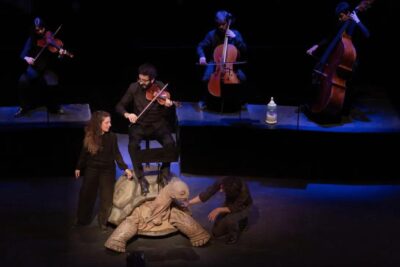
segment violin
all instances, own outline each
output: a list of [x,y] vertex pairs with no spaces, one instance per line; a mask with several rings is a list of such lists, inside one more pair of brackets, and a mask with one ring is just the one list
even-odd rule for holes
[[48,31],[46,31],[42,39],[37,40],[37,44],[39,47],[46,48],[51,52],[54,53],[59,53],[59,52],[62,48],[64,51],[59,55],[61,56],[65,55],[71,57],[69,58],[73,58],[75,56],[73,54],[63,48],[63,43],[60,39],[54,38],[52,32]]
[[[167,84],[163,86],[165,87],[161,88],[156,84],[154,82],[146,91],[146,99],[150,101],[145,108],[141,111],[139,115],[137,116],[136,121],[141,117],[142,117],[145,112],[149,109],[152,104],[156,101],[160,104],[165,106],[166,102],[170,97],[170,93],[164,89],[169,85]],[[171,102],[178,107],[182,105],[178,102],[174,101]],[[134,124],[132,123],[131,123],[129,127],[130,127]]]
[[[55,30],[54,34],[50,31],[46,31],[42,38],[38,40],[37,41],[37,45],[42,48],[39,52],[34,59],[36,61],[40,56],[46,48],[51,52],[55,53],[58,52],[60,57],[64,55],[66,55],[72,58],[75,56],[66,50],[64,49],[63,48],[63,42],[59,39],[54,38],[54,37],[58,32],[61,28],[61,24],[56,31]],[[59,53],[59,52],[62,48],[62,53]]]
[[165,106],[167,99],[169,99],[174,105],[179,106],[180,106],[180,103],[179,102],[170,100],[170,94],[169,92],[165,90],[166,86],[163,91],[156,83],[153,83],[146,91],[146,99],[149,101],[153,101],[154,99],[161,105]]

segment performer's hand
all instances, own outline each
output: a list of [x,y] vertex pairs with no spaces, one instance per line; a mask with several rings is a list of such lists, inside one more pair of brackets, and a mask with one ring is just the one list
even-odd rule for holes
[[307,54],[312,55],[313,55],[313,52],[318,49],[319,46],[317,44],[313,46],[306,51]]
[[215,221],[215,220],[219,214],[220,212],[220,208],[215,208],[214,210],[209,213],[208,218],[210,221]]
[[58,52],[59,52],[59,55],[64,55],[68,52],[64,49],[60,48]]
[[190,201],[186,200],[181,202],[182,203],[182,207],[185,208],[189,208],[190,204]]
[[229,31],[226,31],[226,36],[230,37],[231,38],[235,38],[236,37],[235,33],[231,30],[227,30]]
[[350,15],[350,17],[353,21],[357,23],[357,24],[360,23],[360,20],[357,15],[355,11],[353,11]]
[[133,177],[133,176],[132,172],[128,169],[125,170],[125,176],[126,174],[127,178],[131,180]]
[[207,63],[206,57],[200,57],[199,62],[200,65],[206,65]]
[[165,105],[166,107],[170,107],[174,104],[173,103],[170,99],[167,98],[165,101]]
[[137,115],[136,115],[133,113],[126,113],[126,116],[125,116],[131,123],[135,123],[137,120]]
[[75,177],[77,180],[80,176],[80,170],[75,170]]
[[24,59],[29,65],[33,65],[35,63],[35,59],[31,57],[24,57]]

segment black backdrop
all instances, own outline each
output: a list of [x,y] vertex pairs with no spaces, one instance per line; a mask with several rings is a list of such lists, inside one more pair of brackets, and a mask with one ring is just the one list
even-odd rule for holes
[[[76,54],[73,60],[65,59],[61,67],[61,85],[66,103],[89,103],[93,109],[103,109],[111,111],[131,81],[136,80],[136,68],[145,61],[154,63],[159,68],[159,78],[165,82],[169,82],[172,95],[178,101],[197,101],[204,89],[200,83],[202,70],[197,65],[196,45],[214,25],[213,18],[217,9],[227,9],[235,15],[236,21],[232,27],[240,31],[249,47],[248,64],[245,68],[249,81],[247,88],[247,100],[252,103],[265,103],[270,96],[274,96],[278,104],[291,105],[302,103],[310,81],[310,72],[315,60],[304,53],[306,49],[326,36],[335,27],[334,9],[337,1],[297,1],[293,0],[253,1],[197,1],[191,0],[159,1],[102,1],[62,0],[54,1],[0,0],[2,39],[0,50],[2,60],[0,76],[1,96],[0,105],[17,105],[16,81],[24,66],[18,57],[35,16],[42,16],[52,30],[63,24],[58,37],[64,41],[64,46]],[[355,39],[361,63],[354,79],[363,94],[379,95],[386,94],[397,104],[398,95],[396,87],[396,68],[390,67],[397,55],[395,20],[395,1],[376,0],[371,8],[359,16],[371,33],[370,39]],[[354,6],[360,1],[348,1]]]

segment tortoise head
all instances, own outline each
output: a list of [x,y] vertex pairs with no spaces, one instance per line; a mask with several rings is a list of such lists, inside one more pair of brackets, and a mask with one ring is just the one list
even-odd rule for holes
[[170,197],[179,205],[184,205],[184,203],[188,201],[189,195],[189,189],[187,184],[178,178],[174,177],[169,183],[169,187]]

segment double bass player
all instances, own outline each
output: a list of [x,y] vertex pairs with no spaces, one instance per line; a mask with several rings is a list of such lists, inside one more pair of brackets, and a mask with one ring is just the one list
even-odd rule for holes
[[346,89],[346,82],[350,79],[355,66],[357,65],[357,54],[352,39],[356,29],[359,29],[365,37],[369,38],[369,32],[359,18],[357,12],[366,8],[372,1],[362,1],[360,5],[351,11],[350,5],[346,2],[340,2],[335,9],[335,13],[338,18],[339,24],[339,30],[335,37],[329,39],[325,39],[319,43],[312,46],[305,52],[311,56],[322,47],[326,48],[317,65],[314,69],[314,75],[318,76],[316,90],[314,98],[309,108],[310,114],[319,119],[338,120],[343,115],[349,115],[354,95],[353,90]]

